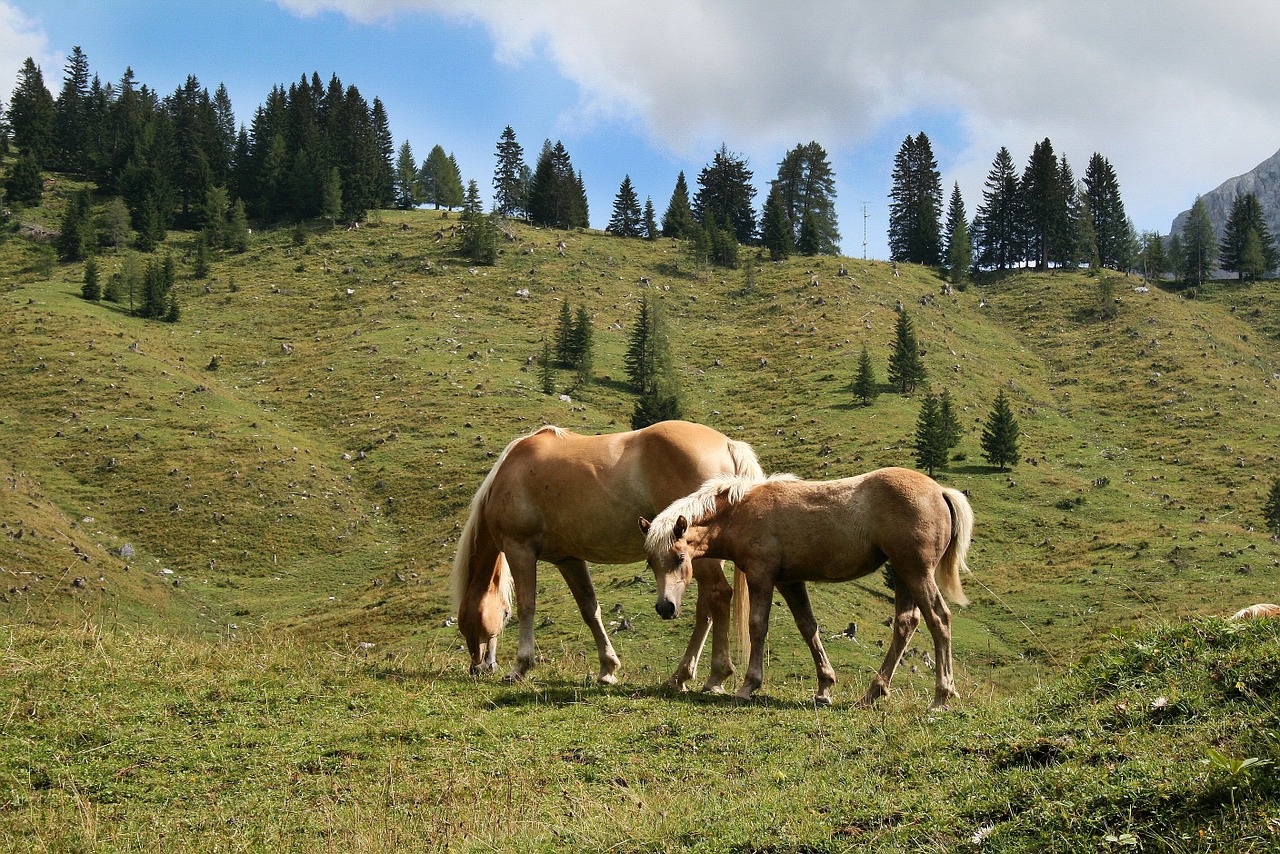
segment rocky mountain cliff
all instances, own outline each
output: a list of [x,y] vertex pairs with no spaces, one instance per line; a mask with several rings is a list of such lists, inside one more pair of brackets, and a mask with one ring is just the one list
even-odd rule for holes
[[[1240,195],[1254,193],[1260,201],[1268,225],[1273,235],[1280,235],[1280,150],[1251,171],[1227,180],[1213,190],[1201,195],[1217,234],[1221,238],[1234,201]],[[1169,234],[1181,234],[1190,213],[1188,209],[1174,218]]]

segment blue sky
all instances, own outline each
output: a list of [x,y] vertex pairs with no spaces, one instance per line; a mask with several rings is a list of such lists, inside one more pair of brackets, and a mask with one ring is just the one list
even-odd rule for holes
[[786,150],[813,139],[825,146],[835,171],[843,252],[861,257],[865,206],[869,257],[883,258],[892,160],[904,137],[923,130],[931,139],[947,196],[957,182],[972,216],[995,151],[1003,145],[1024,165],[1036,141],[1048,137],[1081,176],[1091,153],[1100,152],[1116,167],[1128,213],[1139,229],[1167,232],[1174,216],[1227,178],[1247,171],[1280,149],[1280,65],[1272,62],[1280,5],[1269,0],[1106,0],[898,0],[791,0],[433,0],[0,0],[0,98],[5,99],[26,56],[35,58],[55,96],[61,85],[66,55],[78,44],[103,81],[116,81],[130,65],[139,81],[166,95],[193,73],[210,91],[225,82],[240,122],[247,124],[271,88],[317,71],[326,82],[333,73],[386,105],[397,144],[408,139],[419,161],[437,143],[456,155],[465,179],[475,179],[489,196],[497,140],[504,126],[513,126],[532,166],[543,139],[562,140],[587,185],[593,225],[603,227],[624,174],[662,214],[681,169],[691,184],[722,143],[750,160],[760,201]]

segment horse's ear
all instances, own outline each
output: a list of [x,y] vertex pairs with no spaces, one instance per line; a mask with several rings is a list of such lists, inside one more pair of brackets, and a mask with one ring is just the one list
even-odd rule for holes
[[639,517],[638,522],[638,527],[642,533],[647,534],[651,526],[651,522],[643,517]]
[[688,524],[686,518],[682,515],[678,517],[673,528],[673,539],[679,540],[687,530]]

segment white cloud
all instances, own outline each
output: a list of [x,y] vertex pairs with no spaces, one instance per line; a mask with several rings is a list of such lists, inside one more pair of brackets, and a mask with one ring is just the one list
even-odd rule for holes
[[[831,150],[855,151],[889,121],[920,113],[958,115],[965,137],[942,165],[947,182],[958,177],[972,208],[996,148],[1005,144],[1021,163],[1037,140],[1047,137],[1082,170],[1092,152],[1101,151],[1116,167],[1126,197],[1168,217],[1228,176],[1250,169],[1280,146],[1280,113],[1273,100],[1280,89],[1280,66],[1267,61],[1280,28],[1280,5],[1268,0],[1130,0],[1046,0],[1032,4],[1017,0],[899,0],[803,0],[788,3],[721,0],[442,0],[277,0],[298,14],[341,12],[360,22],[424,11],[479,23],[492,35],[498,60],[516,63],[542,54],[580,88],[579,120],[620,119],[637,123],[660,146],[683,155],[727,141],[735,150],[777,150],[813,138]],[[1141,227],[1167,227],[1167,223],[1145,221],[1129,204]]]
[[[56,85],[61,73],[57,56],[50,53],[46,36],[38,24],[9,3],[0,0],[0,92],[7,93],[12,91],[19,71],[27,58],[32,58],[43,70],[46,86]],[[55,76],[51,82],[50,73]]]

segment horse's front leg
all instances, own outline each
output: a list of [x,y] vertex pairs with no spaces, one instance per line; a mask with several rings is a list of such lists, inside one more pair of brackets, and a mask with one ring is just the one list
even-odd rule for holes
[[831,705],[831,691],[835,681],[835,673],[819,637],[818,626],[804,582],[777,585],[778,589],[789,607],[802,637],[808,645],[815,663],[817,674],[817,689],[814,702],[824,705]]
[[620,666],[620,661],[605,630],[600,609],[586,562],[575,558],[561,560],[556,564],[560,570],[574,597],[584,621],[590,629],[596,642],[600,665],[598,680],[601,684],[613,684],[617,682],[616,672]]
[[687,682],[695,678],[699,659],[708,634],[712,632],[712,661],[711,670],[702,690],[706,692],[722,692],[722,683],[735,671],[729,654],[728,631],[733,590],[724,577],[723,561],[700,559],[693,562],[694,576],[698,584],[694,630],[680,665],[667,684],[682,689]]
[[[507,548],[505,553],[512,576],[519,624],[519,639],[516,659],[511,670],[505,678],[509,682],[520,681],[533,666],[535,661],[534,632],[536,605],[536,554],[525,548]],[[496,656],[496,650],[491,639],[490,654]]]
[[[763,682],[763,653],[768,630],[775,573],[768,573],[767,577],[759,578],[749,574],[747,584],[750,604],[749,634],[751,647],[748,667],[742,683],[735,695],[737,702],[748,701]],[[746,573],[747,568],[740,565],[741,569]]]

